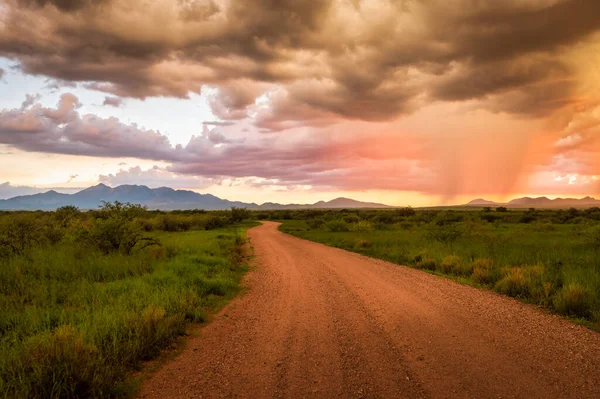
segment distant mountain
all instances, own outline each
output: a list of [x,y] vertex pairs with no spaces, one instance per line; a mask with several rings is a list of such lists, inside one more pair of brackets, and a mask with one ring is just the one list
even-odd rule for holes
[[135,185],[123,185],[112,188],[103,184],[99,184],[73,194],[61,194],[54,191],[31,195],[20,196],[0,201],[0,210],[53,210],[62,206],[73,205],[83,209],[94,209],[101,205],[102,201],[112,202],[117,201],[124,203],[130,202],[144,205],[151,209],[173,210],[178,209],[199,209],[212,210],[227,209],[233,207],[244,207],[250,209],[309,209],[332,208],[385,208],[389,206],[383,204],[362,202],[346,198],[338,198],[328,202],[320,201],[314,204],[287,204],[267,203],[260,205],[222,199],[210,194],[200,194],[192,191],[171,189],[166,187],[151,189],[145,186]]
[[546,197],[535,197],[537,198],[526,197],[514,199],[506,203],[498,203],[482,199],[477,199],[469,202],[465,206],[504,206],[514,208],[569,208],[573,207],[578,208],[583,208],[600,206],[600,200],[588,196],[580,199],[572,198],[562,198],[550,199]]
[[473,200],[466,204],[468,206],[493,206],[500,205],[497,203],[492,201],[486,200],[482,198],[478,198],[478,199]]

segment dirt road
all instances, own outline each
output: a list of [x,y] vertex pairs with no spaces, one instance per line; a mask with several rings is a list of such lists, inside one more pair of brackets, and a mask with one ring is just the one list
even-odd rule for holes
[[288,236],[278,231],[276,223],[266,223],[248,232],[255,250],[257,267],[247,275],[248,293],[234,301],[188,345],[184,353],[166,365],[143,386],[141,398],[262,398],[283,397],[354,398],[600,398],[600,334],[591,331],[513,300],[421,272]]

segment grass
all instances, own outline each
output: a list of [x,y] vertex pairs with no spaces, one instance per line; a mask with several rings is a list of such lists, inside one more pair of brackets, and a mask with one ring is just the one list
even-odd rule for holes
[[449,276],[461,282],[485,288],[545,307],[560,314],[585,320],[588,326],[598,329],[600,325],[600,244],[598,246],[600,210],[472,210],[402,210],[299,211],[288,214],[280,229],[289,234],[395,263]]
[[[149,231],[139,243],[152,242],[151,246],[139,245],[105,253],[102,246],[94,247],[90,241],[81,241],[77,232],[85,226],[94,226],[94,215],[77,215],[75,223],[65,228],[64,238],[53,244],[39,236],[28,245],[0,258],[0,388],[0,397],[12,398],[97,397],[115,397],[130,395],[134,385],[127,377],[145,361],[152,358],[186,331],[186,324],[204,321],[239,291],[239,282],[245,270],[241,249],[246,231],[255,222],[231,223],[217,229],[173,232]],[[55,215],[39,214],[9,215],[0,218],[35,218],[39,222]],[[130,232],[141,220],[137,215],[125,231]],[[145,215],[147,222],[156,219],[151,215]]]

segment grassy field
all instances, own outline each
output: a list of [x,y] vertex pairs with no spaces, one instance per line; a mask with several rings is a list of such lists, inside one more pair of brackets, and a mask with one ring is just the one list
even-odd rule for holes
[[464,283],[487,288],[532,303],[542,305],[558,313],[578,319],[595,328],[600,327],[600,209],[578,210],[525,210],[487,209],[456,211],[448,210],[414,210],[408,209],[373,211],[316,211],[274,212],[267,217],[283,221],[281,230],[296,236],[400,264],[450,276]]
[[187,322],[203,322],[209,313],[215,311],[238,292],[240,280],[245,270],[242,246],[247,228],[256,222],[241,221],[248,216],[246,212],[189,212],[171,213],[149,212],[137,206],[108,203],[103,209],[93,212],[80,212],[70,207],[54,212],[4,213],[0,218],[0,397],[13,398],[90,397],[111,397],[128,395],[133,387],[126,377],[144,361],[153,357],[185,331]]

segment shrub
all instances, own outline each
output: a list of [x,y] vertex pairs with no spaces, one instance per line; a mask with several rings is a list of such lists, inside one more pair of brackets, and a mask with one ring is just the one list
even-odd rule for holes
[[251,217],[251,211],[245,208],[241,208],[233,207],[231,209],[231,219],[233,223],[241,222]]
[[591,290],[577,283],[571,283],[564,286],[555,296],[553,302],[554,308],[560,313],[564,315],[583,317],[589,317],[594,304],[594,295]]
[[510,296],[538,300],[543,300],[546,292],[543,279],[544,267],[540,265],[534,266],[512,267],[503,269],[503,278],[496,283],[494,289],[499,292]]
[[326,231],[335,232],[345,232],[349,231],[349,230],[346,224],[343,220],[333,220],[324,224],[324,227]]
[[212,216],[210,217],[209,217],[205,225],[205,230],[212,230],[220,228],[226,226],[228,223],[228,218],[227,218],[220,216]]
[[460,257],[453,255],[449,255],[443,259],[443,260],[439,265],[439,269],[442,273],[451,274],[461,274],[460,266],[461,262]]
[[428,228],[426,233],[426,237],[431,240],[437,241],[448,245],[452,245],[461,235],[459,227],[454,224],[448,224],[440,226],[439,225],[431,224]]
[[324,223],[325,222],[321,219],[314,219],[306,221],[307,225],[312,229],[319,229]]
[[412,216],[416,214],[416,211],[411,207],[407,207],[403,208],[399,208],[395,211],[397,215],[403,217],[407,217]]
[[355,232],[369,232],[373,230],[373,226],[370,222],[365,220],[362,220],[349,226],[349,230]]
[[487,258],[478,258],[470,265],[470,269],[472,269],[472,277],[475,282],[482,284],[492,284],[495,280],[492,271],[494,267],[493,261]]
[[432,258],[424,258],[416,263],[417,268],[426,270],[435,271],[436,269],[436,261]]
[[40,243],[42,233],[42,229],[33,217],[26,215],[16,215],[10,218],[7,223],[0,227],[0,253],[8,255],[20,255],[29,247],[35,243]]
[[[25,342],[24,355],[22,359],[28,378],[36,382],[28,387],[23,384],[18,385],[13,393],[17,395],[22,394],[32,398],[55,397],[89,397],[100,394],[97,381],[99,377],[93,365],[100,359],[96,347],[85,343],[81,334],[74,326],[65,325],[50,333],[43,333],[32,337]],[[24,387],[29,392],[23,392]]]
[[501,207],[497,207],[496,210],[498,212],[508,212],[508,209],[506,207],[502,206]]
[[357,216],[353,215],[349,215],[347,216],[346,216],[342,219],[347,223],[351,224],[353,223],[357,223],[359,222],[359,218]]

